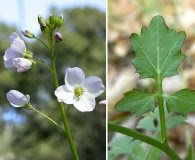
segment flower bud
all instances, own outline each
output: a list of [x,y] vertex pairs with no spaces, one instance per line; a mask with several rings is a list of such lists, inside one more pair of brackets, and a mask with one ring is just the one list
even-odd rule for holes
[[45,22],[45,21],[42,16],[38,15],[38,21],[39,25],[41,22]]
[[45,22],[41,22],[40,24],[40,28],[43,33],[46,29],[46,26]]
[[21,32],[25,37],[32,39],[35,38],[35,35],[31,32],[27,30],[24,31],[23,29]]
[[31,110],[32,108],[30,104],[30,97],[31,96],[27,95],[26,96],[20,92],[16,90],[12,90],[10,91],[6,94],[6,96],[7,98],[10,103],[13,107],[25,107],[27,109]]
[[55,18],[53,14],[51,14],[49,18],[49,22],[50,24],[54,24],[55,22]]
[[26,51],[24,55],[24,58],[31,59],[33,58],[33,53],[31,51],[27,50]]
[[58,28],[62,27],[64,23],[64,19],[62,15],[58,18],[57,18],[55,23]]
[[14,58],[12,59],[13,65],[17,68],[17,72],[22,73],[20,72],[25,72],[30,69],[31,69],[32,63],[30,60],[23,58]]
[[56,32],[54,36],[55,41],[58,42],[62,41],[62,37],[61,33],[57,32]]

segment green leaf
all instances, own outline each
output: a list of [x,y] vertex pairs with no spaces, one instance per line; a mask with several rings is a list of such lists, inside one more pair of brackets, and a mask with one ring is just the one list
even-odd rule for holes
[[116,104],[115,109],[119,111],[124,111],[135,112],[136,116],[138,116],[150,110],[153,111],[155,107],[154,98],[155,100],[155,95],[147,94],[135,89],[133,89],[133,91],[128,92],[124,94],[124,98],[122,99]]
[[145,129],[151,131],[156,131],[157,127],[156,129],[156,126],[154,126],[154,117],[150,117],[148,116],[143,118],[138,122],[138,126],[137,124],[136,128],[141,129]]
[[[167,108],[168,107],[164,107],[164,110],[166,122],[166,128],[168,129],[173,128],[180,125],[184,125],[188,123],[185,122],[186,119],[187,118],[180,115],[177,115],[177,114],[170,112],[172,113],[168,113]],[[155,108],[154,114],[152,111],[151,115],[157,120],[158,124],[160,124],[160,121],[159,108]],[[160,129],[159,127],[161,126],[158,126],[159,131]]]
[[[150,131],[155,131],[160,130],[158,123],[159,124],[160,124],[159,113],[159,109],[156,107],[154,111],[155,112],[150,112],[150,113],[149,117],[148,115],[140,120],[137,125],[136,128],[143,129]],[[166,106],[164,109],[166,121],[166,127],[167,129],[175,127],[180,125],[184,125],[188,123],[185,122],[186,119],[187,118],[180,115],[177,115],[172,113],[168,113],[167,108],[166,110]],[[154,125],[154,120],[158,121],[157,122],[157,126]]]
[[151,146],[152,148],[151,152],[149,156],[148,160],[159,160],[162,153],[163,152],[159,149],[155,147]]
[[146,152],[142,146],[140,145],[138,145],[134,148],[133,153],[135,156],[134,156],[136,158],[132,158],[134,157],[132,156],[130,154],[129,159],[130,160],[143,160],[145,156]]
[[117,155],[124,154],[129,154],[133,157],[136,158],[136,156],[133,152],[136,146],[140,144],[141,142],[139,140],[135,140],[131,137],[125,136],[121,137],[115,138],[107,145],[112,148],[111,149],[108,153],[109,159],[110,160],[115,159]]
[[175,127],[180,125],[184,125],[188,123],[185,122],[186,119],[187,118],[180,115],[178,115],[173,117],[172,117],[168,119],[166,123],[166,127],[167,129]]
[[149,28],[143,27],[141,31],[141,35],[140,36],[136,34],[133,33],[130,37],[131,43],[136,54],[136,55],[135,59],[131,61],[134,64],[137,71],[140,75],[140,78],[153,78],[157,80],[162,80],[164,77],[176,75],[177,73],[176,69],[178,67],[185,57],[185,55],[181,54],[181,47],[183,42],[185,38],[185,32],[181,32],[177,33],[176,32],[175,30],[169,30],[165,23],[163,17],[159,16],[155,16],[152,20],[150,24]]
[[182,90],[181,90],[173,94],[168,95],[164,95],[164,96],[166,99],[166,104],[168,111],[169,112],[174,111],[172,112],[176,112],[184,116],[186,116],[187,112],[195,112],[195,91],[193,90],[184,89]]

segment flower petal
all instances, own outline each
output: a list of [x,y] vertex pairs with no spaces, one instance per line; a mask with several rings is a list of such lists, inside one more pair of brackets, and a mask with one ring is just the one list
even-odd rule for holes
[[93,94],[93,95],[95,98],[102,94],[103,93],[105,88],[103,84],[101,79],[99,77],[93,76],[89,76],[91,77],[86,78],[84,83],[84,87],[87,88],[87,91],[92,94]]
[[75,108],[82,112],[86,112],[93,111],[95,107],[96,104],[94,96],[87,92],[86,92],[78,99],[80,100],[75,101],[73,104]]
[[85,75],[83,71],[79,68],[77,67],[73,67],[75,68],[67,68],[65,78],[65,83],[67,87],[69,90],[73,90],[73,87],[77,85],[83,85],[85,79]]
[[24,41],[19,38],[15,38],[12,44],[11,43],[11,47],[10,47],[13,51],[18,53],[21,54],[22,57],[24,55],[26,51],[26,47],[25,46]]
[[6,60],[18,57],[22,57],[23,56],[19,53],[14,51],[10,48],[9,48],[5,51],[5,55],[3,57],[4,60],[6,61]]
[[67,85],[63,85],[61,86],[60,86],[56,89],[54,93],[56,96],[58,100],[58,102],[63,102],[67,104],[73,104],[75,100],[73,99],[74,95],[74,93],[69,90],[66,86]]
[[13,43],[13,41],[17,38],[19,38],[18,34],[15,32],[14,31],[10,37],[10,42]]
[[6,68],[10,68],[14,67],[12,60],[13,59],[8,59],[8,60],[4,62],[4,67]]
[[12,59],[13,65],[17,68],[17,72],[22,73],[20,72],[24,72],[30,69],[31,68],[32,62],[30,60],[23,58],[14,58]]
[[17,107],[21,107],[28,103],[28,101],[27,97],[20,92],[15,90],[12,90],[8,92],[7,95],[6,94],[8,100],[12,106]]

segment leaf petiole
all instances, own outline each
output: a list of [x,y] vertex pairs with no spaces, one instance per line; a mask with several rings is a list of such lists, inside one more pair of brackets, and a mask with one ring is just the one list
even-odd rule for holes
[[66,137],[66,132],[56,123],[58,122],[56,122],[52,119],[41,112],[32,107],[31,109],[45,117],[47,119],[59,128],[64,134]]
[[162,81],[158,82],[157,80],[157,91],[158,95],[157,99],[158,97],[159,112],[160,120],[161,134],[161,138],[163,143],[167,144],[167,140],[166,125],[165,116],[164,109],[163,98],[162,85]]

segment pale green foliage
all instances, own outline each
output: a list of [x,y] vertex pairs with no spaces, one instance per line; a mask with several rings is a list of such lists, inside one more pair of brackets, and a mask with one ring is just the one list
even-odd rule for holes
[[[140,145],[141,143],[141,141],[133,139],[133,138],[125,136],[121,136],[121,137],[114,138],[108,145],[111,149],[108,152],[108,160],[116,160],[118,157],[126,155],[130,160],[141,160],[145,158],[146,150]],[[155,160],[163,153],[160,150],[154,147],[155,148],[152,148],[150,155],[150,160]]]
[[125,136],[122,137],[115,138],[107,145],[110,147],[112,147],[112,151],[111,149],[108,153],[108,159],[110,160],[114,160],[116,157],[117,156],[121,154],[130,154],[133,158],[134,156],[134,159],[138,156],[133,153],[134,149],[138,146],[139,143],[140,145],[140,141],[138,140],[134,140],[133,138]]
[[154,117],[147,116],[147,117],[142,118],[138,123],[136,127],[136,128],[141,129],[145,129],[151,131],[156,131],[157,128],[156,127],[154,124]]
[[[160,124],[159,113],[159,109],[157,108],[155,108],[154,114],[152,111],[149,116],[147,115],[139,121],[136,128],[140,129],[144,129],[150,131],[159,131],[160,128],[158,124]],[[166,126],[167,129],[175,127],[181,125],[188,124],[185,122],[186,118],[180,115],[177,115],[173,113],[168,113],[166,109],[167,108],[164,108],[165,112]],[[156,126],[154,123],[155,119],[156,121]]]

